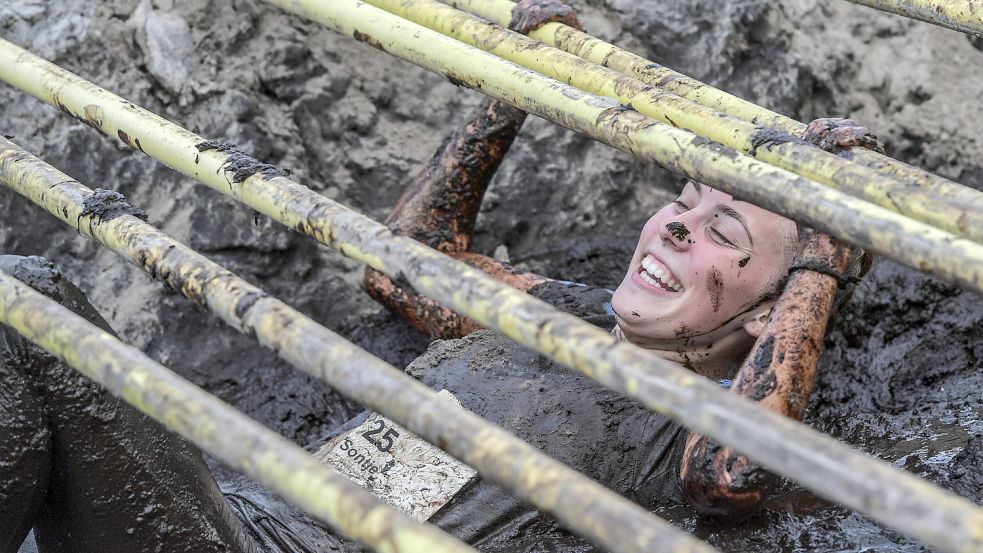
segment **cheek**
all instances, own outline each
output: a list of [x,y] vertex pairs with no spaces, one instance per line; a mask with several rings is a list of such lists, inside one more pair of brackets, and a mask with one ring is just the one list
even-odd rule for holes
[[661,226],[659,214],[656,214],[648,220],[642,229],[640,236],[640,242],[644,243],[649,241],[658,234]]

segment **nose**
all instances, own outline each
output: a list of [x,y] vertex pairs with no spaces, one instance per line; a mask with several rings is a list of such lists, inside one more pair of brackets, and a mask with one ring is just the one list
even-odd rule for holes
[[690,237],[691,231],[683,217],[677,216],[665,224],[660,230],[659,234],[662,239],[676,249],[682,251],[688,250],[692,242]]

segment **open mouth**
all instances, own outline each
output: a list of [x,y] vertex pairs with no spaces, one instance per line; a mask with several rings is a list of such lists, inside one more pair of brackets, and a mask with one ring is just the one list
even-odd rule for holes
[[685,289],[672,274],[669,269],[656,260],[650,255],[646,255],[641,264],[639,275],[644,282],[652,286],[668,292],[681,292]]

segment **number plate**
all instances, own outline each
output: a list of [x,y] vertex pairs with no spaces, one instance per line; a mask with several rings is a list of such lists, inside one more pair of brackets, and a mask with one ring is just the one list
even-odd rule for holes
[[[377,413],[372,413],[363,424],[336,437],[324,444],[314,455],[318,460],[330,465],[384,501],[400,509],[420,522],[425,521],[455,496],[476,474],[473,469]],[[441,400],[461,404],[448,390],[441,390],[438,394]]]

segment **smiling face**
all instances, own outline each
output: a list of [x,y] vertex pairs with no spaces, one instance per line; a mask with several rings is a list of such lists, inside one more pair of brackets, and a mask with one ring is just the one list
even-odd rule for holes
[[769,308],[761,299],[767,299],[787,272],[797,241],[794,222],[707,186],[689,182],[676,201],[656,213],[644,226],[626,276],[614,294],[612,304],[618,316],[619,326],[627,339],[643,347],[679,351],[707,348],[722,339],[747,339],[744,325]]

